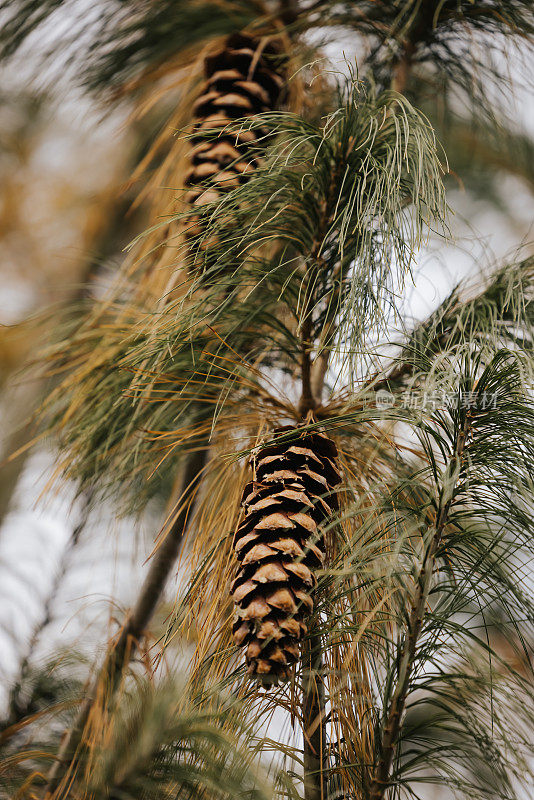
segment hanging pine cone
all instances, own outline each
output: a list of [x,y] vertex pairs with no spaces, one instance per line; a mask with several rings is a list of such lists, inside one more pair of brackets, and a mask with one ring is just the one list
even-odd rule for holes
[[[341,480],[336,461],[337,449],[333,441],[320,432],[307,432],[292,440],[265,446],[253,460],[254,480],[245,487],[242,500],[246,515],[236,531],[234,543],[236,554],[241,566],[232,588],[237,617],[233,629],[235,643],[246,648],[246,658],[249,673],[270,684],[288,678],[290,666],[299,659],[300,643],[307,631],[305,619],[314,609],[313,593],[316,583],[315,571],[324,564],[325,552],[321,524],[330,518],[337,504],[332,490]],[[293,428],[275,431],[281,433]]]
[[[199,208],[220,198],[224,192],[230,191],[244,182],[257,165],[258,138],[262,136],[262,130],[235,129],[231,121],[275,109],[279,101],[285,83],[279,71],[280,58],[272,44],[262,48],[254,38],[241,34],[233,34],[228,38],[220,51],[205,60],[206,85],[192,109],[197,120],[194,126],[192,140],[195,145],[192,155],[192,166],[186,177],[186,185],[192,187],[186,196],[187,203]],[[200,230],[193,219],[189,224],[189,235],[196,235]]]

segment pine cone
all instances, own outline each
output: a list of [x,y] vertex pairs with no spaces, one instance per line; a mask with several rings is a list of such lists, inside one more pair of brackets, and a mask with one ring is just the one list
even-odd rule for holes
[[[232,585],[233,598],[236,608],[236,619],[233,629],[235,643],[245,647],[249,674],[256,676],[266,684],[289,678],[289,667],[299,659],[300,643],[307,631],[305,619],[313,610],[313,591],[316,585],[315,571],[324,564],[325,552],[321,524],[330,517],[337,504],[332,489],[342,480],[336,463],[337,449],[334,443],[322,433],[312,431],[292,440],[265,446],[253,460],[254,480],[245,487],[242,500],[246,515],[235,533],[234,546],[241,567]],[[276,430],[279,434],[293,428]]]
[[[190,204],[199,207],[218,200],[224,192],[230,191],[246,181],[257,164],[258,137],[265,133],[260,130],[235,130],[231,125],[232,121],[274,109],[279,101],[285,81],[274,66],[281,61],[272,45],[258,51],[258,41],[244,34],[234,34],[229,37],[220,51],[205,60],[206,83],[203,91],[193,107],[194,114],[198,120],[194,126],[192,140],[196,145],[192,155],[192,166],[186,177],[186,185],[192,187],[185,197]],[[193,219],[188,231],[191,236],[197,234],[200,230]]]

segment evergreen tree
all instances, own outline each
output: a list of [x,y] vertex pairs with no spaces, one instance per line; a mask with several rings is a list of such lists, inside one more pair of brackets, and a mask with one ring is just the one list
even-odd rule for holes
[[[501,266],[480,285],[460,284],[427,319],[413,327],[402,317],[402,298],[417,252],[431,231],[448,238],[444,177],[447,163],[431,122],[452,142],[472,123],[494,142],[513,139],[493,109],[491,86],[505,79],[492,48],[532,41],[534,19],[529,2],[353,2],[175,2],[106,5],[99,40],[88,50],[83,79],[95,90],[168,92],[154,87],[196,65],[173,120],[189,118],[187,136],[157,139],[145,163],[160,159],[156,179],[171,178],[172,206],[154,201],[154,226],[138,240],[113,293],[74,320],[45,356],[60,383],[51,391],[44,416],[64,455],[60,470],[88,490],[140,507],[179,470],[181,487],[137,601],[108,650],[47,775],[30,770],[22,789],[56,797],[127,797],[260,792],[253,771],[236,773],[242,743],[270,769],[274,793],[310,800],[417,797],[435,783],[461,798],[520,798],[530,782],[532,593],[526,569],[531,548],[534,411],[531,394],[533,260],[529,257]],[[140,644],[180,550],[187,581],[157,645],[162,661],[178,642],[193,642],[185,699],[158,729],[163,687],[140,687],[127,667]],[[366,39],[368,54],[340,85],[316,64],[310,33],[334,30]],[[18,0],[0,38],[8,56],[62,4]],[[220,695],[234,702],[217,720],[208,759],[203,738],[176,730],[185,721],[210,715]],[[287,716],[302,732],[292,739],[271,722],[274,711]],[[489,178],[493,167],[515,169],[510,159],[485,159]],[[220,787],[212,782],[221,758],[228,767]],[[437,93],[450,115],[431,107],[429,92]],[[128,704],[131,693],[141,709],[135,720]]]

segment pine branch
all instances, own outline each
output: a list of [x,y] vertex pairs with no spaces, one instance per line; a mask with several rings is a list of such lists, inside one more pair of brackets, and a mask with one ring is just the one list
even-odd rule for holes
[[423,2],[414,0],[349,3],[341,4],[327,0],[313,4],[309,11],[317,14],[317,24],[340,25],[364,35],[371,44],[367,66],[375,75],[383,86],[389,86],[403,93],[410,89],[413,67],[428,66],[434,74],[438,73],[455,93],[459,89],[490,117],[495,106],[495,95],[488,90],[488,85],[493,84],[499,91],[509,80],[505,64],[511,49],[523,47],[531,51],[534,31],[534,17],[530,0],[490,0],[474,3],[459,3],[454,0],[430,0]]
[[348,267],[341,262],[334,266],[332,278],[333,289],[321,300],[328,306],[319,339],[318,354],[312,363],[311,356],[312,345],[311,341],[314,331],[312,312],[316,300],[317,290],[314,284],[318,279],[319,273],[328,273],[328,266],[321,255],[321,251],[325,244],[325,237],[333,222],[332,208],[336,208],[335,195],[340,173],[343,167],[343,161],[339,159],[334,169],[320,209],[318,230],[312,246],[310,259],[312,267],[307,267],[306,282],[306,293],[309,297],[306,307],[305,325],[302,335],[303,348],[302,355],[302,395],[299,409],[302,416],[321,404],[324,382],[328,368],[330,339],[335,334],[335,317],[338,311],[339,297],[342,293],[344,280]]
[[392,90],[400,94],[404,94],[408,83],[411,68],[414,49],[407,46],[403,54],[403,57],[397,62],[392,71],[393,73],[391,83]]
[[303,699],[302,703],[303,735],[304,796],[304,800],[326,800],[327,794],[327,766],[326,715],[321,634],[318,627],[310,628],[305,650],[303,654]]
[[[312,621],[308,634],[303,659],[302,711],[303,739],[304,800],[326,800],[327,793],[326,732],[326,715],[325,694],[323,680],[323,660],[321,634],[317,624]],[[315,363],[311,359],[313,331],[314,329],[312,315],[314,288],[314,283],[317,277],[319,254],[327,228],[331,222],[330,210],[336,175],[333,173],[327,197],[322,207],[321,221],[318,234],[312,247],[310,260],[311,264],[306,266],[304,317],[301,333],[301,396],[299,406],[299,413],[304,421],[320,403],[322,392],[322,381],[318,381]],[[328,360],[322,373],[323,381],[326,374]]]
[[[76,796],[105,800],[109,798],[148,798],[162,800],[172,797],[190,800],[201,797],[229,800],[246,797],[252,800],[269,800],[273,795],[265,776],[255,767],[251,732],[241,714],[241,703],[234,697],[228,698],[203,684],[195,690],[184,680],[160,680],[152,678],[137,678],[134,689],[121,695],[95,742],[93,756],[87,765],[83,779],[76,787]],[[202,694],[208,698],[203,708],[198,701]]]
[[383,390],[398,392],[414,381],[424,378],[444,355],[469,345],[485,348],[490,352],[501,346],[507,347],[518,346],[527,352],[532,351],[534,343],[534,304],[532,298],[532,289],[534,274],[534,258],[529,257],[520,261],[505,263],[488,276],[458,283],[442,303],[428,318],[417,324],[409,334],[398,358],[380,376],[370,377],[367,384],[375,392]]
[[396,683],[383,726],[381,739],[378,745],[380,756],[370,785],[369,794],[370,800],[382,800],[388,788],[391,769],[400,732],[412,675],[418,650],[418,643],[427,607],[437,555],[453,501],[454,490],[458,481],[462,459],[470,426],[470,415],[468,410],[458,432],[452,457],[446,469],[438,513],[432,538],[424,556],[417,580],[417,584],[410,614],[407,623],[407,635],[399,656]]
[[134,656],[161,597],[167,580],[175,564],[182,540],[193,512],[192,507],[207,457],[207,449],[200,449],[190,455],[184,466],[182,485],[181,509],[162,543],[155,552],[136,604],[124,623],[117,639],[110,648],[93,686],[83,704],[71,730],[65,738],[48,776],[44,796],[61,798],[65,795],[62,788],[67,777],[75,773],[75,763],[84,744],[83,737],[92,710],[98,700],[99,692],[103,689],[109,703],[120,683],[124,672]]
[[[530,602],[520,585],[517,592],[514,583],[521,563],[520,552],[530,539],[532,524],[522,493],[530,491],[533,423],[532,406],[521,383],[521,360],[509,351],[498,351],[483,369],[483,356],[472,348],[464,360],[468,374],[461,379],[457,410],[451,414],[452,426],[445,415],[437,415],[431,426],[440,426],[444,435],[435,427],[426,429],[434,443],[425,446],[434,485],[441,486],[436,502],[429,493],[419,501],[420,509],[414,516],[399,495],[391,508],[394,512],[386,524],[406,537],[420,537],[423,531],[431,534],[421,561],[410,544],[416,567],[416,587],[395,613],[396,617],[404,620],[404,606],[408,606],[405,637],[396,654],[394,678],[386,671],[386,701],[380,737],[376,745],[377,756],[369,790],[369,800],[381,800],[390,786],[392,766],[403,731],[403,719],[409,693],[414,690],[415,664],[422,661],[431,668],[424,673],[419,688],[438,692],[438,680],[452,682],[456,673],[437,665],[436,661],[446,657],[445,639],[452,637],[453,653],[462,652],[461,641],[464,636],[480,647],[482,643],[476,633],[459,621],[457,615],[468,611],[468,604],[483,596],[485,608],[495,602],[502,603],[514,627],[517,620],[516,601],[520,615],[530,616]],[[440,481],[434,447],[446,458]],[[406,757],[396,777],[409,770],[410,759]],[[507,454],[502,453],[503,439],[513,427],[514,435],[508,435]],[[491,393],[495,398],[495,406],[487,410],[484,404]],[[506,577],[504,564],[509,560],[514,577]],[[508,665],[509,674],[522,684],[522,678]],[[400,590],[404,591],[407,582],[401,568]],[[491,658],[499,662],[499,656],[487,645]],[[515,531],[509,538],[500,527]],[[509,780],[507,768],[503,767],[503,780]],[[429,604],[431,590],[437,599]],[[476,743],[479,735],[469,731]]]
[[[304,800],[326,800],[326,718],[325,695],[322,672],[323,663],[321,633],[312,620],[302,658],[303,668],[302,702],[303,763]],[[304,319],[301,331],[301,396],[299,406],[299,413],[304,421],[320,403],[323,386],[318,384],[314,374],[311,355],[313,346],[313,321],[312,316],[314,289],[313,284],[317,276],[317,262],[321,245],[330,219],[328,211],[330,205],[325,201],[322,210],[320,229],[312,247],[310,260],[312,265],[306,265],[305,288]],[[333,175],[328,196],[330,202],[335,180]]]
[[[304,791],[304,800],[326,800],[327,792],[326,706],[323,679],[323,660],[321,634],[318,626],[312,621],[303,655],[303,675],[302,698]],[[304,320],[301,333],[301,397],[299,407],[300,418],[305,419],[321,402],[324,381],[328,367],[329,351],[324,348],[313,363],[311,357],[314,326],[312,316],[314,289],[313,284],[320,268],[325,266],[320,257],[320,252],[326,232],[332,223],[331,209],[338,170],[334,170],[322,209],[319,230],[312,247],[310,258],[311,266],[306,267]],[[328,316],[325,325],[327,339],[334,319]],[[329,310],[332,306],[332,297],[330,297]]]
[[[392,78],[391,83],[391,88],[401,94],[405,92],[408,84],[412,67],[418,50],[418,46],[425,42],[432,35],[436,10],[431,3],[421,3],[410,16],[410,23],[401,39],[397,54],[394,58],[391,67]],[[391,28],[395,29],[395,23]]]
[[30,638],[26,651],[19,665],[18,675],[9,695],[7,719],[0,724],[0,730],[15,725],[35,712],[33,691],[25,702],[21,702],[21,693],[30,674],[33,656],[43,632],[52,620],[52,608],[64,578],[67,572],[72,555],[88,522],[92,496],[91,492],[85,492],[79,520],[73,530],[65,548],[43,607],[43,615],[34,629]]
[[299,4],[298,0],[280,0],[280,17],[284,24],[290,26],[297,22],[300,14]]
[[[215,244],[203,281],[217,285],[236,252],[236,271],[245,289],[259,277],[259,295],[246,294],[251,305],[264,302],[267,291],[288,304],[288,312],[296,321],[296,335],[288,340],[288,352],[300,368],[300,401],[295,417],[309,422],[318,403],[340,314],[352,328],[354,306],[360,308],[358,336],[391,275],[390,247],[399,246],[401,270],[408,264],[406,244],[400,233],[408,183],[416,206],[414,235],[422,223],[421,211],[439,217],[441,186],[435,149],[425,122],[403,101],[388,95],[359,106],[355,94],[350,93],[343,108],[319,129],[291,115],[265,115],[256,123],[286,134],[282,151],[272,151],[266,165],[251,176],[250,180],[205,210],[206,226],[201,240]],[[232,587],[239,614],[234,626],[235,643],[247,647],[248,670],[268,680],[285,672],[296,648],[276,647],[277,641],[268,641],[262,656],[264,636],[270,637],[269,624],[261,621],[283,602],[269,581],[289,582],[277,569],[260,573],[262,559],[275,559],[268,542],[276,542],[277,528],[284,518],[284,497],[270,498],[272,487],[262,485],[259,503],[281,506],[280,514],[266,519],[256,534],[249,531],[256,520],[253,502],[235,536],[240,561],[247,557],[246,569],[239,573]],[[326,756],[326,720],[320,631],[311,631],[304,669],[302,697],[306,795],[317,798],[325,796]],[[281,241],[270,267],[254,258],[258,242]],[[311,458],[310,469],[326,469],[303,452],[280,458],[290,477],[272,475],[268,481],[290,480],[294,460]],[[318,342],[320,350],[317,371],[312,370],[312,354]],[[261,476],[277,468],[259,461]],[[378,245],[369,252],[364,245],[371,239]],[[272,339],[263,350],[272,359]],[[230,309],[235,322],[235,301],[227,300]],[[408,170],[401,149],[415,167]],[[397,115],[407,113],[408,126]],[[343,303],[351,292],[352,307]],[[422,155],[433,153],[428,163]],[[374,239],[378,226],[382,232]]]

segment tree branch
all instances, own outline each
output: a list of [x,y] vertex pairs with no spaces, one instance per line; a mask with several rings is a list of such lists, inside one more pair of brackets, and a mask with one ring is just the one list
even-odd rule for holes
[[[382,800],[388,787],[392,763],[401,728],[401,724],[412,676],[419,638],[423,623],[433,575],[436,554],[439,548],[453,499],[453,493],[457,478],[444,487],[439,511],[435,526],[435,532],[424,558],[417,580],[417,585],[410,615],[407,623],[408,633],[400,656],[396,687],[393,693],[382,735],[381,754],[372,779],[369,792],[369,800]],[[449,474],[457,476],[466,442],[470,413],[466,413],[465,419],[457,437],[453,456],[449,465]]]
[[66,778],[73,777],[83,744],[83,737],[90,715],[104,687],[107,703],[112,698],[128,665],[133,657],[161,597],[167,580],[174,566],[184,534],[191,516],[191,508],[207,458],[207,450],[203,449],[191,454],[186,462],[182,482],[182,507],[169,532],[153,556],[149,570],[135,606],[127,618],[116,640],[109,649],[101,669],[80,710],[72,728],[65,737],[57,757],[49,773],[44,793],[46,798],[53,797],[57,800],[67,796],[67,790],[62,790],[62,783],[68,784]]
[[298,20],[299,10],[297,0],[280,0],[280,17],[285,25],[292,25]]
[[305,418],[308,412],[313,410],[316,405],[316,400],[313,394],[311,381],[312,377],[311,349],[312,321],[310,312],[306,310],[307,316],[302,326],[301,345],[301,381],[302,387],[299,408],[299,412],[302,418]]
[[408,82],[414,56],[417,48],[411,40],[406,40],[403,44],[402,49],[402,53],[399,59],[394,66],[392,73],[391,89],[400,94],[404,94]]

